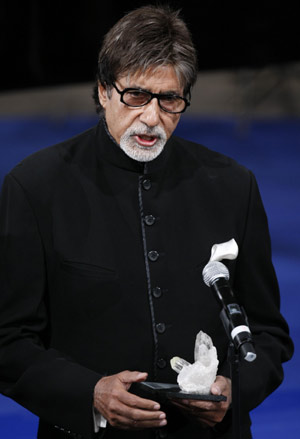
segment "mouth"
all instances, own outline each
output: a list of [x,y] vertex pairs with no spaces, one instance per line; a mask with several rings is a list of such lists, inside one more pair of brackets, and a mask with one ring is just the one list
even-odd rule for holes
[[135,134],[134,137],[138,144],[144,147],[150,147],[154,146],[158,139],[158,138],[159,137],[155,136],[140,134]]

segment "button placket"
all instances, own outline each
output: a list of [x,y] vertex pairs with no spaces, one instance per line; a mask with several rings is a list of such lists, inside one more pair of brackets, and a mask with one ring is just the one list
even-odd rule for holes
[[164,252],[161,246],[161,238],[159,234],[158,219],[159,212],[155,211],[155,184],[149,175],[144,175],[140,177],[140,183],[139,196],[143,238],[144,248],[144,255],[146,259],[146,269],[149,289],[148,289],[150,309],[151,310],[153,334],[155,347],[154,364],[154,378],[156,379],[158,371],[167,367],[168,361],[164,355],[165,351],[164,344],[164,334],[166,330],[166,324],[156,317],[160,312],[161,302],[156,300],[162,296],[163,292],[160,284],[161,272],[163,268]]

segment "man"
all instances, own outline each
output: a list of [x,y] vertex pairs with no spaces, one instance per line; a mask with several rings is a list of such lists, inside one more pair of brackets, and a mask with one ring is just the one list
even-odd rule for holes
[[[97,126],[63,143],[46,149],[26,159],[9,173],[3,186],[1,205],[1,391],[41,417],[38,438],[94,437],[117,438],[187,437],[192,438],[232,438],[231,411],[231,385],[227,354],[228,341],[219,317],[219,307],[202,280],[201,272],[209,258],[212,245],[234,238],[240,247],[238,259],[227,263],[239,301],[246,309],[257,352],[257,360],[241,366],[242,438],[251,438],[248,412],[278,386],[282,379],[282,362],[290,358],[293,350],[287,326],[279,311],[279,294],[271,260],[267,222],[254,177],[249,171],[224,156],[172,135],[182,113],[189,104],[190,90],[196,79],[196,55],[187,28],[176,12],[158,7],[144,7],[127,14],[107,34],[99,55],[97,90],[95,98],[102,117]],[[136,384],[145,380],[176,383],[176,375],[169,366],[170,358],[177,354],[192,362],[195,337],[200,329],[211,336],[218,352],[219,364],[218,375],[210,390],[214,394],[225,394],[227,402],[207,402],[192,400],[173,400],[166,403],[141,394]]]

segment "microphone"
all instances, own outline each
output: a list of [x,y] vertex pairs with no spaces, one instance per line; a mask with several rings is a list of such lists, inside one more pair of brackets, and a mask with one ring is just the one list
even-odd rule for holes
[[204,268],[202,273],[204,282],[213,292],[216,299],[222,308],[220,315],[222,321],[228,336],[233,342],[236,349],[246,361],[251,362],[256,359],[256,353],[254,347],[250,329],[249,328],[247,316],[243,308],[237,303],[233,292],[229,284],[229,272],[226,266],[222,263],[218,261],[210,261]]

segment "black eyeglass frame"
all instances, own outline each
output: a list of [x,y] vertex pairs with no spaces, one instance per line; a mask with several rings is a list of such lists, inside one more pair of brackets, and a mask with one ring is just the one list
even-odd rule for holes
[[[130,107],[135,108],[139,108],[144,106],[148,104],[153,98],[157,98],[159,106],[163,111],[173,114],[179,114],[185,112],[185,111],[190,104],[189,100],[181,96],[177,95],[160,93],[153,93],[147,90],[132,87],[128,88],[125,88],[123,91],[119,90],[115,83],[111,83],[120,96],[120,101],[124,104]],[[129,91],[139,91],[145,93],[149,95],[149,100],[147,100],[144,104],[140,105],[131,105],[125,102],[124,99],[124,94]],[[180,99],[184,101],[185,105],[184,109],[180,111],[171,111],[164,108],[161,104],[160,99],[164,97],[171,97]]]

